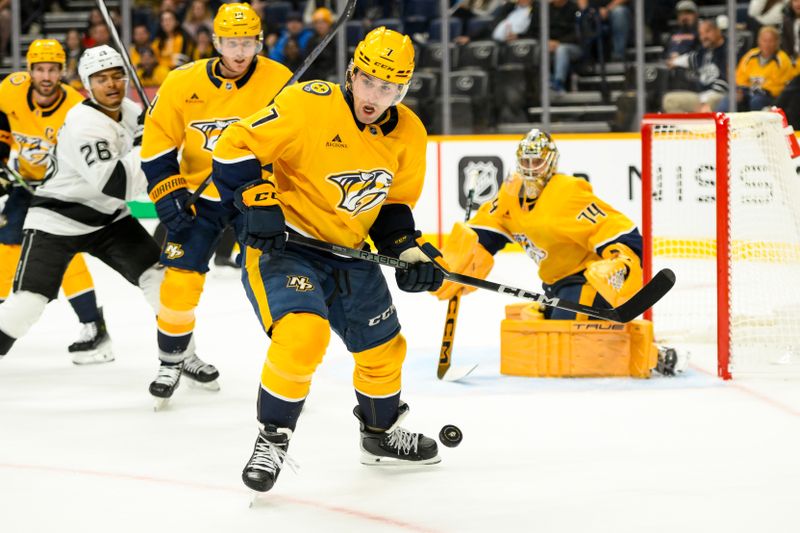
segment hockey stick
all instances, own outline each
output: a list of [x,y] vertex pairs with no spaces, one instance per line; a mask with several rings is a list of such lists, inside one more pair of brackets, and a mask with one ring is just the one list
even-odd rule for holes
[[147,97],[136,70],[133,66],[126,48],[123,44],[114,25],[104,0],[96,0],[97,5],[109,30],[112,39],[120,54],[134,84],[136,90],[146,110],[150,107],[150,103]]
[[[440,355],[437,370],[437,377],[439,380],[452,381],[457,381],[468,376],[478,365],[476,364],[469,367],[457,368],[451,368],[452,351],[460,303],[461,289],[448,301],[447,311],[442,340],[440,348]],[[470,176],[470,188],[466,199],[467,203],[465,211],[465,222],[469,220],[471,213],[474,196],[477,183],[477,172],[473,172]]]
[[5,163],[2,163],[2,167],[6,174],[10,176],[14,181],[28,192],[34,195],[34,190],[25,180],[21,175],[11,168]]
[[[296,83],[338,32],[345,22],[349,21],[352,16],[355,6],[357,0],[348,0],[343,11],[329,32],[323,39],[309,54],[304,61],[291,77],[272,98],[266,107],[272,104],[276,96],[286,87]],[[211,184],[213,174],[209,174],[205,179],[191,195],[185,204],[185,210],[190,211],[192,206],[198,199],[205,189]]]
[[[659,301],[675,284],[675,274],[669,269],[663,269],[656,273],[651,280],[627,301],[618,307],[609,309],[601,309],[545,295],[528,290],[505,285],[465,275],[450,272],[439,266],[438,268],[443,271],[445,278],[460,284],[471,286],[543,304],[547,306],[582,314],[599,319],[622,323],[630,322]],[[409,269],[409,263],[400,259],[330,243],[288,232],[287,241],[295,244],[390,267],[405,270]]]

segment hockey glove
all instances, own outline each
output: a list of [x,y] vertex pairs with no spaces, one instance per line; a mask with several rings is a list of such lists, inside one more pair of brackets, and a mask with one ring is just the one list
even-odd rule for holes
[[286,227],[284,215],[274,185],[270,182],[260,180],[238,188],[234,196],[235,207],[242,213],[242,226],[239,236],[239,240],[243,245],[258,249],[264,252],[281,251],[286,245]]
[[[479,243],[479,237],[474,230],[462,222],[458,222],[454,226],[443,248],[444,260],[450,267],[451,272],[468,275],[477,278],[484,279],[492,269],[494,262],[493,256]],[[465,295],[476,290],[475,287],[462,285],[446,280],[441,287],[434,294],[439,300],[448,300],[457,294]]]
[[187,211],[185,206],[190,196],[185,178],[176,174],[148,187],[149,195],[155,206],[159,219],[170,232],[178,232],[192,227],[194,220],[195,208],[191,207],[191,213]]
[[446,270],[447,266],[442,260],[442,254],[432,245],[422,240],[420,231],[415,233],[404,233],[378,245],[379,252],[396,257],[409,263],[408,270],[396,269],[395,275],[398,288],[406,292],[412,292],[435,291],[441,286],[444,279],[444,272],[434,264],[433,260]]
[[608,303],[614,307],[621,305],[642,288],[643,282],[642,268],[638,256],[626,245],[619,243],[615,243],[606,247],[602,253],[603,260],[595,261],[589,264],[584,274],[589,283]]

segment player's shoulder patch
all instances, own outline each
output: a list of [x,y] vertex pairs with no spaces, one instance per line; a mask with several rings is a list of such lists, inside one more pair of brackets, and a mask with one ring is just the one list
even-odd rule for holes
[[332,91],[331,85],[327,83],[322,81],[316,81],[306,82],[302,87],[303,91],[308,93],[323,96],[331,95]]
[[18,86],[22,85],[30,79],[30,75],[26,72],[18,72],[10,75],[8,79],[9,79],[9,83],[13,85]]

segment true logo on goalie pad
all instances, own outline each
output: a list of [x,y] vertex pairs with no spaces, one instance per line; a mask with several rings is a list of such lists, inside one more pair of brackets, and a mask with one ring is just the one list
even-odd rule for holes
[[339,187],[341,194],[341,199],[337,207],[350,213],[353,218],[362,213],[381,205],[387,196],[394,177],[388,171],[381,169],[367,171],[358,171],[330,176],[326,178]]
[[287,277],[288,281],[287,284],[287,288],[294,288],[298,292],[305,292],[310,291],[314,289],[314,285],[312,284],[307,276],[289,275]]
[[215,146],[224,129],[231,124],[239,120],[238,116],[233,118],[215,119],[191,122],[189,126],[200,132],[204,138],[203,149],[212,153]]

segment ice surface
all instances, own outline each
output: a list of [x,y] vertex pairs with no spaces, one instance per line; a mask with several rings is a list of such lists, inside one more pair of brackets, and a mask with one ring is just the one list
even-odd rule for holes
[[[65,349],[79,330],[76,318],[64,299],[51,303],[42,319],[0,364],[0,532],[80,531],[85,532],[423,531],[716,532],[797,532],[800,497],[800,381],[778,379],[724,383],[716,378],[709,348],[693,345],[693,367],[680,378],[540,380],[499,376],[499,321],[510,298],[480,290],[462,300],[452,364],[481,363],[465,383],[446,383],[436,380],[436,366],[446,305],[427,295],[394,294],[409,349],[404,375],[404,398],[412,408],[405,427],[436,437],[443,424],[457,424],[465,436],[458,449],[441,448],[442,464],[411,471],[360,466],[349,353],[334,339],[317,375],[289,452],[302,465],[298,475],[286,470],[259,506],[249,510],[250,495],[238,477],[256,437],[255,402],[261,365],[268,344],[234,274],[210,273],[197,316],[198,355],[220,368],[221,392],[192,389],[184,379],[167,411],[154,413],[147,387],[157,371],[154,318],[137,290],[96,260],[90,261],[118,359],[107,366],[75,367]],[[531,289],[539,288],[532,262],[521,254],[500,254],[491,279]]]

